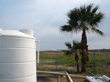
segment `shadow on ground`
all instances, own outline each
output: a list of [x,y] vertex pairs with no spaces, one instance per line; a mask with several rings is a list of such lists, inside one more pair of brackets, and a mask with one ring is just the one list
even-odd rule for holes
[[51,82],[51,80],[45,77],[37,77],[37,82]]

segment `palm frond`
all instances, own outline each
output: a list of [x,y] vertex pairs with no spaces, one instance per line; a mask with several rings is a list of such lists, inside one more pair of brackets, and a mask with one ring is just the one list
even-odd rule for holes
[[67,14],[70,20],[74,20],[73,19],[77,21],[79,17],[78,18],[79,13],[79,9],[77,8],[72,9],[74,10],[69,10],[71,11],[67,13],[69,14]]
[[86,32],[87,30],[89,33],[89,29],[92,29],[92,31],[97,33],[103,36],[105,34],[103,32],[97,29],[95,28],[97,28],[99,24],[102,20],[104,17],[104,13],[102,12],[97,12],[99,8],[99,6],[95,6],[94,8],[93,4],[91,4],[87,6],[84,5],[79,8],[75,8],[69,11],[67,15],[68,17],[69,18],[67,23],[69,24],[67,25],[61,26],[61,31],[66,32],[76,33],[82,30],[84,29],[82,28],[86,28]]
[[92,31],[94,31],[98,34],[102,36],[105,36],[105,34],[101,31],[95,28],[92,28]]
[[96,7],[92,9],[92,13],[93,11],[94,15],[99,8],[99,6],[96,6]]
[[89,4],[91,5],[88,5],[86,9],[87,13],[87,14],[91,12],[93,4]]
[[88,33],[90,33],[89,30],[90,29],[86,26],[85,28]]
[[100,12],[99,13],[94,15],[94,16],[90,21],[90,25],[93,26],[97,26],[98,28],[98,25],[104,17],[104,14]]
[[69,18],[68,23],[70,26],[74,27],[78,26],[79,14],[79,9],[76,8],[72,10],[67,14]]
[[65,25],[60,27],[62,28],[59,30],[68,32],[72,31],[72,27],[69,25]]
[[86,16],[87,14],[85,5],[83,6],[81,6],[79,10],[80,10],[80,15],[79,15],[81,20],[85,21],[86,20]]
[[74,27],[78,26],[78,22],[74,20],[69,20],[68,23],[70,26]]
[[73,48],[72,47],[71,43],[68,42],[64,44],[69,48],[67,49],[69,49]]
[[72,48],[76,50],[79,49],[83,48],[82,47],[81,42],[80,42],[73,40],[73,47]]

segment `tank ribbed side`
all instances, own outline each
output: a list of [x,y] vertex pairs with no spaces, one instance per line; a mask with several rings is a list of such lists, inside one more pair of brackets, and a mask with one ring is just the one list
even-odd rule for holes
[[0,36],[0,81],[3,82],[36,82],[36,44],[35,39],[28,38],[18,37],[12,37],[11,35],[11,37]]

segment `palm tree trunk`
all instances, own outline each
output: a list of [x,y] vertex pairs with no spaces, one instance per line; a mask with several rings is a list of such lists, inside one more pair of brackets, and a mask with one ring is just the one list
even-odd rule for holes
[[86,31],[84,27],[83,30],[81,42],[83,47],[82,46],[82,50],[86,49],[87,42]]
[[77,67],[77,72],[79,72],[79,66],[78,61],[76,61]]
[[82,59],[81,58],[82,65],[81,72],[85,72],[86,70],[86,66],[88,59],[88,57],[86,53],[88,53],[87,42],[86,32],[85,28],[83,28],[82,39],[81,38],[82,47],[81,51]]
[[77,52],[75,52],[75,58],[77,66],[77,72],[79,72],[79,66],[78,62],[79,58]]

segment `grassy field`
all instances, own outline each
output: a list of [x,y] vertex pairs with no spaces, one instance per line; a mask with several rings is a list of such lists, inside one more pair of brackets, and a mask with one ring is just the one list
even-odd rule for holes
[[[74,64],[73,65],[74,61],[75,63],[74,56],[70,56],[63,55],[59,56],[57,58],[57,61],[58,59],[57,64],[62,65],[73,66]],[[96,53],[95,57],[95,61],[100,64],[106,64],[106,60],[105,55],[97,55]],[[49,56],[45,55],[40,55],[40,59],[41,61],[44,60],[51,60],[49,61],[54,60],[56,60],[56,56],[53,56],[49,55],[51,56],[47,55]],[[87,67],[93,67],[94,65],[94,60],[93,55],[89,54],[91,55],[87,55],[89,56],[89,61],[87,63]],[[79,61],[79,66],[81,66],[81,55],[79,55],[79,60],[78,63]],[[107,59],[108,63],[109,65],[110,63],[110,56],[106,58],[108,58],[108,61]],[[51,62],[53,63],[48,63],[46,64],[55,65],[55,62]]]
[[[57,55],[57,65],[64,65],[74,67],[74,63],[77,61],[74,60],[74,56],[67,56],[63,54],[64,55],[59,54],[61,55]],[[56,57],[55,52],[53,56],[52,52],[50,55],[48,51],[48,55],[46,52],[46,54],[42,53],[40,56],[40,61],[45,61],[39,64],[51,65],[55,65],[56,63]],[[89,61],[87,63],[87,69],[86,73],[89,74],[89,70],[90,71],[94,73],[94,68],[93,70],[94,66],[94,59],[92,54],[87,55],[89,56]],[[101,64],[106,65],[106,56],[102,54],[98,53],[96,53],[95,58],[96,63],[97,63]],[[70,73],[76,73],[74,72],[76,71],[67,69],[61,68],[59,69],[57,69],[57,70],[62,71],[68,71]],[[97,65],[96,70],[99,74],[100,72],[102,67],[101,67]],[[79,62],[78,60],[79,64],[80,69],[82,64],[81,61],[81,55],[79,55]],[[108,55],[107,57],[108,61],[107,59],[108,62],[107,62],[110,66],[110,55]],[[38,67],[39,70],[45,70],[45,68],[42,68],[42,69]],[[106,68],[104,68],[103,72],[106,72]],[[55,68],[54,69],[50,69],[50,71],[56,70]],[[46,61],[54,61],[52,62],[44,62]]]

